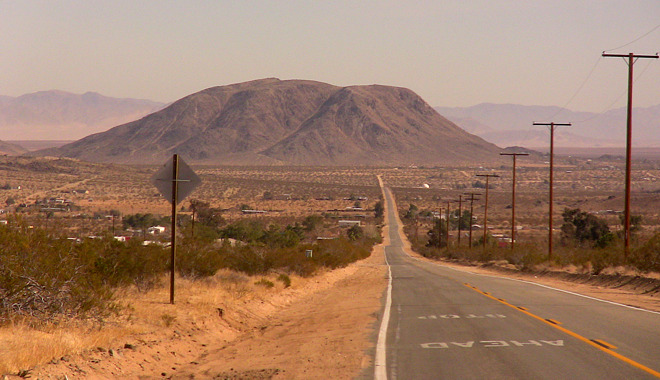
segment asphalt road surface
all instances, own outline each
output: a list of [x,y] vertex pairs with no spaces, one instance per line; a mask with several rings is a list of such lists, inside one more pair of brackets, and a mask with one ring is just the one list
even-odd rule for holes
[[389,191],[385,191],[388,209],[391,244],[384,249],[391,273],[391,301],[386,304],[376,356],[375,379],[651,379],[660,377],[660,314],[624,306],[522,281],[470,273],[412,258],[403,252],[394,203]]

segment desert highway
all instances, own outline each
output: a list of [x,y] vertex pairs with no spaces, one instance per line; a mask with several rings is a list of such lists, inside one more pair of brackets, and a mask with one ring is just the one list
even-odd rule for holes
[[391,287],[388,291],[377,346],[374,371],[376,379],[646,379],[660,378],[660,313],[650,312],[521,281],[476,274],[411,257],[403,251],[394,201],[390,192],[385,189],[391,243],[384,248],[390,272]]

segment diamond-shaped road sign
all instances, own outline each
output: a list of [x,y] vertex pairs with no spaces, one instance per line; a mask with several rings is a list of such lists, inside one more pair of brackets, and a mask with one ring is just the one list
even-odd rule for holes
[[176,181],[178,186],[177,191],[177,198],[176,203],[177,205],[184,199],[201,183],[201,179],[196,174],[181,158],[178,158],[178,178],[174,178],[173,171],[174,160],[168,160],[161,169],[152,176],[150,181],[169,202],[172,203],[172,182]]

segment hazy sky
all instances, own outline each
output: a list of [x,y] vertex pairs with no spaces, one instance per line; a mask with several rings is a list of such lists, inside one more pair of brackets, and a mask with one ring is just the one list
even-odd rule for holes
[[[169,102],[205,88],[268,77],[315,80],[342,86],[358,84],[383,84],[411,88],[433,106],[468,106],[484,102],[565,106],[586,78],[590,78],[566,108],[597,112],[626,105],[627,64],[621,59],[600,58],[602,51],[625,45],[660,25],[660,0],[535,0],[337,1],[178,1],[92,0],[68,1],[0,0],[0,95],[16,96],[42,90],[58,89],[78,93],[94,91],[110,96],[140,98]],[[660,104],[660,60],[645,59],[637,61],[634,104],[639,107]],[[660,27],[638,41],[611,53],[653,54],[660,50]]]

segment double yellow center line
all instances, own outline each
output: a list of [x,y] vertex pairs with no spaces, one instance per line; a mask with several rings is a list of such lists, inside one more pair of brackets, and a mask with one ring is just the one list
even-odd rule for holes
[[476,287],[464,282],[464,285],[489,298],[508,306],[557,329],[596,348],[616,358],[625,362],[650,374],[660,378],[660,373],[637,362],[613,351],[616,347],[604,341],[596,339],[589,339],[578,334],[572,331],[560,326],[560,322],[550,319],[546,319],[529,312],[525,307],[512,305],[503,299],[494,297],[490,293],[482,291]]

